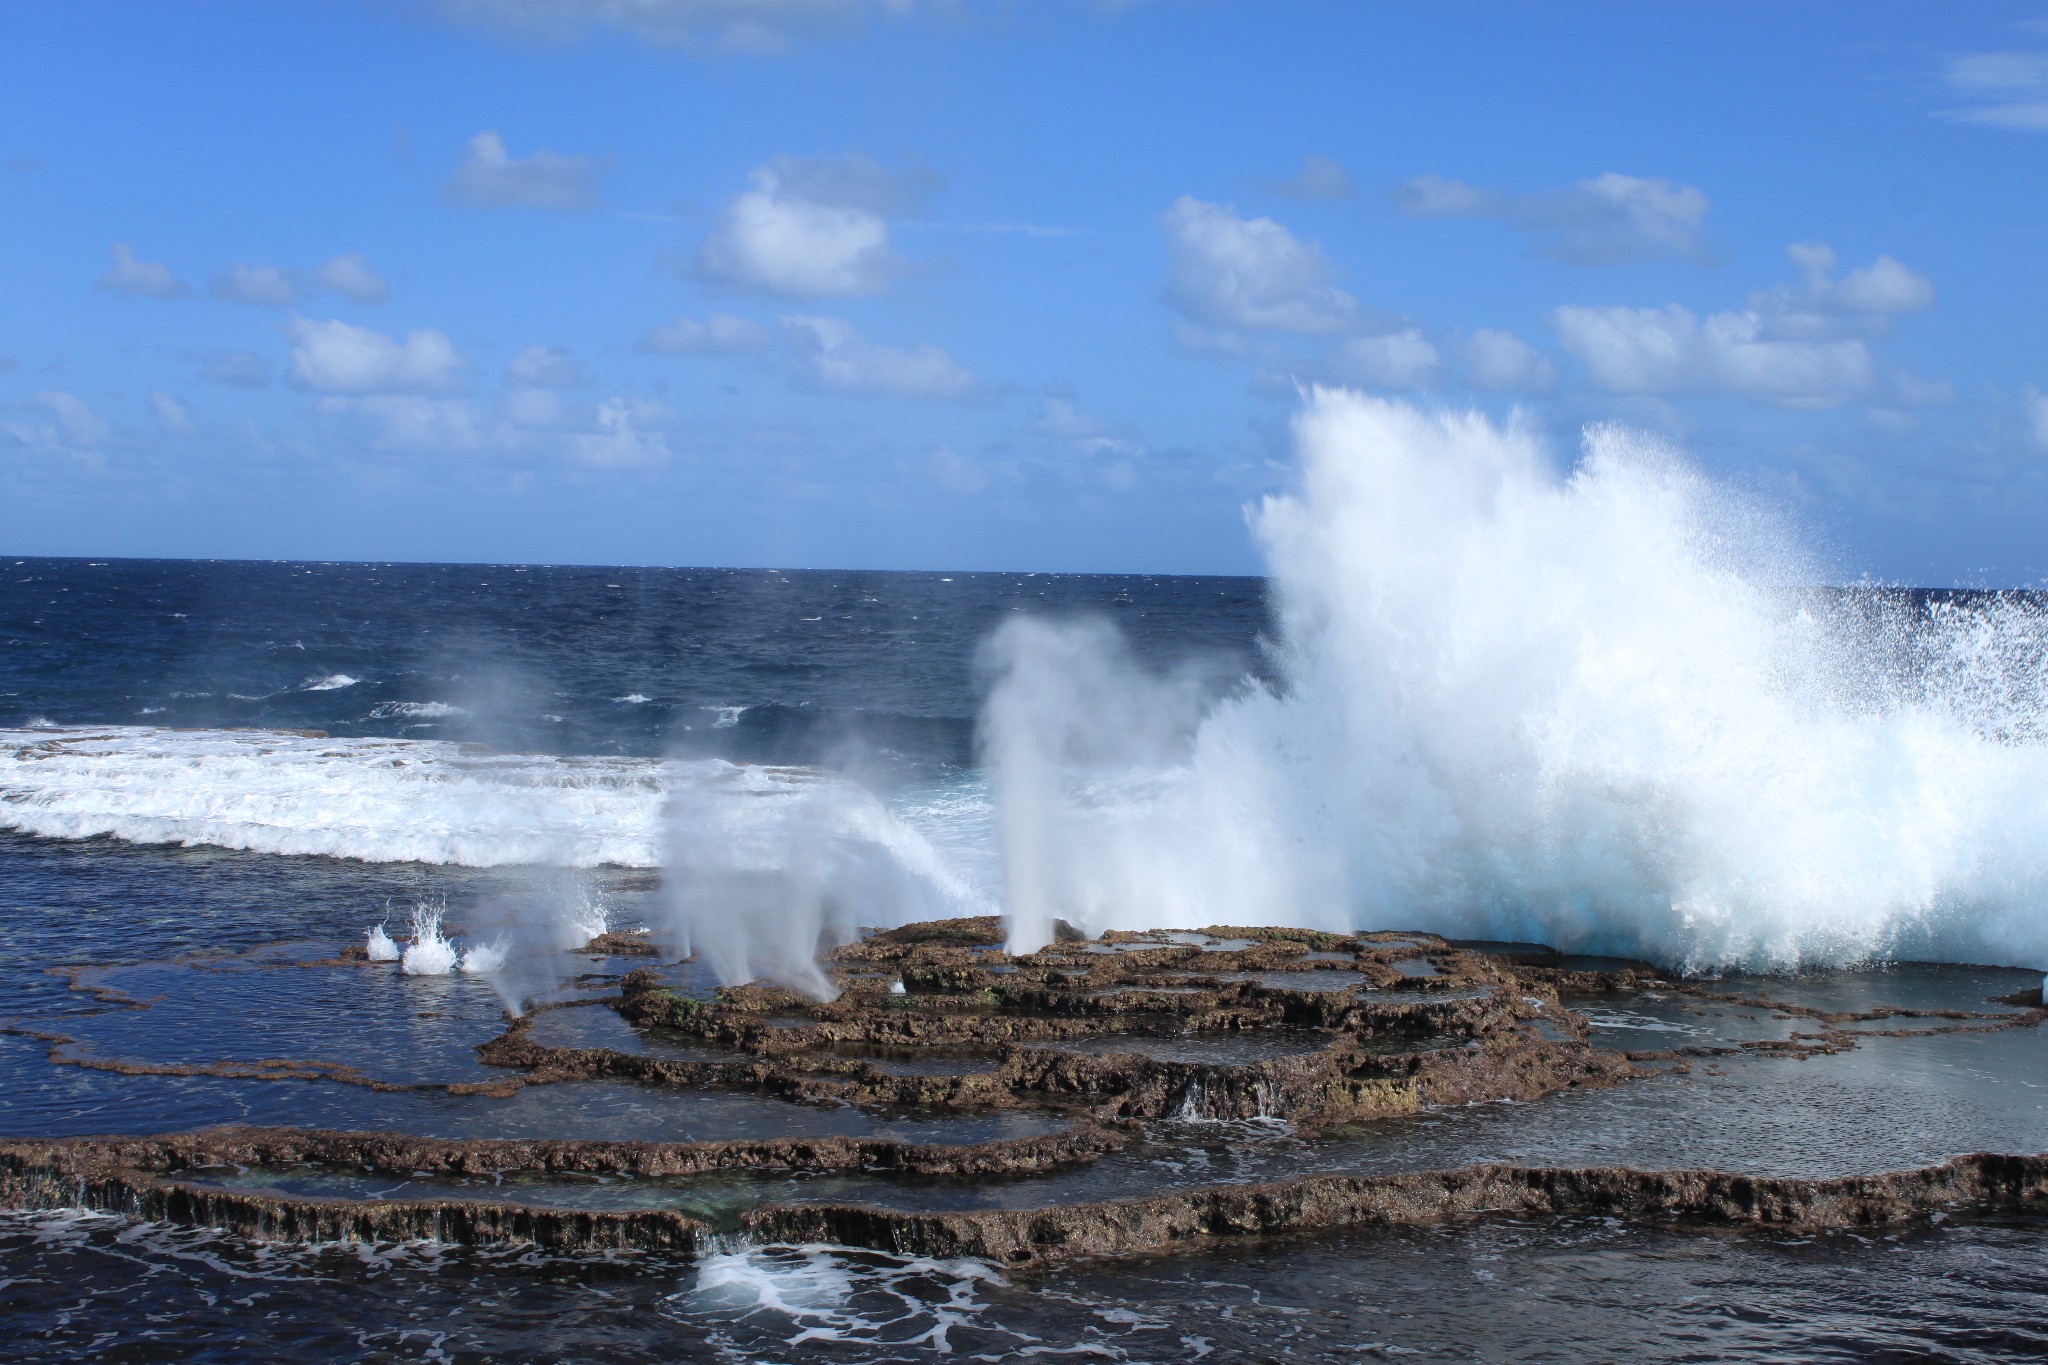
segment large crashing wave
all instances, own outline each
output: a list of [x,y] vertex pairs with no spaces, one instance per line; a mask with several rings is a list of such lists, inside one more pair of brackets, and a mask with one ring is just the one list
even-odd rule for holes
[[1655,444],[1611,428],[1590,431],[1582,461],[1561,477],[1530,432],[1341,393],[1317,393],[1297,423],[1303,485],[1257,513],[1279,606],[1278,687],[1256,687],[1209,709],[1188,690],[1136,670],[1105,628],[1015,621],[991,643],[996,682],[986,719],[1016,947],[1043,941],[1056,914],[1102,928],[1277,922],[1345,928],[1412,927],[1647,957],[1686,968],[1820,966],[1889,956],[2048,963],[2048,744],[2042,739],[2048,631],[2034,602],[2019,597],[1925,610],[1903,598],[1793,590],[1815,579],[1788,536]]

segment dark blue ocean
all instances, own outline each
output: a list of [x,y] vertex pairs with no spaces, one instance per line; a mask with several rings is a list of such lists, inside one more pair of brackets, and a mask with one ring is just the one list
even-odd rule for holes
[[976,648],[1008,614],[1097,615],[1117,623],[1140,655],[1158,664],[1204,661],[1223,681],[1258,666],[1257,640],[1267,623],[1263,580],[1051,574],[959,574],[461,565],[19,560],[0,566],[0,724],[315,727],[337,736],[430,737],[561,755],[714,755],[749,761],[812,762],[854,746],[906,766],[970,764],[981,692]]
[[[763,798],[828,792],[826,838],[885,848],[910,913],[985,913],[1001,907],[987,777],[976,758],[990,633],[1015,615],[1112,621],[1139,669],[1223,698],[1272,673],[1267,586],[1258,579],[28,559],[0,568],[0,1139],[179,1132],[232,1123],[472,1137],[682,1139],[839,1135],[968,1142],[1032,1132],[1030,1115],[886,1114],[600,1081],[530,1086],[505,1099],[460,1090],[493,1074],[474,1056],[526,990],[474,971],[419,977],[319,965],[422,904],[440,908],[458,944],[555,921],[631,927],[652,915],[680,797],[701,838],[753,839]],[[411,1244],[293,1247],[58,1207],[0,1215],[0,1356],[16,1361],[969,1360],[1646,1360],[2004,1361],[2048,1356],[2048,1230],[2039,1219],[1961,1217],[1863,1235],[1777,1236],[1567,1219],[1485,1222],[1324,1237],[1026,1275],[831,1247],[729,1245],[702,1263]],[[1795,1062],[1742,1049],[1781,1025],[1748,1013],[1703,1018],[1651,999],[1602,1013],[1595,1036],[1617,1049],[1688,1037],[1726,1052],[1697,1072],[1539,1102],[1451,1110],[1328,1139],[1195,1126],[1044,1192],[934,1188],[932,1199],[1071,1199],[1318,1170],[1430,1168],[1489,1160],[1687,1165],[1808,1175],[1893,1170],[1972,1150],[2048,1151],[2048,1051],[2037,1028],[1889,1039]],[[2010,964],[1840,972],[1750,987],[1972,1011],[2041,979]],[[275,1058],[311,1059],[355,1080],[265,1073]]]

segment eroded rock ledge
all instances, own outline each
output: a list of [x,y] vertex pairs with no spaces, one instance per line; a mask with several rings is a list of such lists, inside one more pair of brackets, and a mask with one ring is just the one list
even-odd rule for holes
[[[584,1251],[638,1248],[688,1254],[732,1233],[1034,1266],[1074,1257],[1148,1254],[1223,1240],[1488,1215],[1583,1215],[1808,1228],[1872,1226],[1946,1211],[2048,1209],[2048,1157],[1976,1155],[1913,1171],[1828,1179],[1765,1178],[1710,1171],[1492,1166],[1214,1186],[1036,1209],[916,1209],[855,1202],[767,1202],[787,1175],[878,1176],[907,1182],[1028,1178],[1086,1162],[1174,1127],[1162,1120],[1285,1120],[1295,1135],[1432,1108],[1620,1084],[1662,1065],[1750,1050],[1799,1059],[1898,1034],[2037,1028],[2048,1013],[2016,996],[2009,1011],[1884,1007],[1840,1014],[1764,997],[1712,997],[1771,1017],[1777,1036],[1626,1054],[1590,1045],[1587,1018],[1566,1005],[1610,992],[1689,993],[1642,963],[1591,964],[1525,945],[1458,945],[1425,933],[1342,934],[1224,926],[1189,932],[1066,934],[1029,957],[1006,954],[994,919],[946,921],[869,934],[825,959],[837,997],[822,1003],[767,984],[710,990],[628,932],[593,941],[584,999],[541,1006],[477,1051],[503,1078],[444,1085],[388,1082],[331,1063],[100,1058],[57,1026],[11,1025],[51,1044],[53,1061],[135,1074],[208,1074],[446,1091],[479,1102],[535,1083],[606,1080],[656,1087],[752,1090],[793,1102],[935,1117],[1020,1108],[1052,1116],[1054,1132],[968,1145],[841,1137],[685,1142],[425,1138],[397,1133],[235,1127],[154,1137],[0,1141],[0,1205],[85,1207],[287,1241],[431,1239]],[[433,1198],[377,1198],[364,1172],[423,1181]],[[598,1181],[644,1181],[624,1209],[584,1193]],[[75,975],[72,983],[112,1011],[151,1008]],[[508,1175],[527,1186],[525,1202],[489,1184]]]
[[831,1241],[910,1254],[974,1258],[1014,1265],[1041,1264],[1078,1257],[1128,1256],[1188,1248],[1213,1241],[1366,1226],[1412,1226],[1461,1217],[1595,1215],[1637,1223],[1676,1221],[1813,1230],[1885,1225],[1943,1212],[2028,1210],[2048,1213],[2048,1156],[1974,1154],[1925,1168],[1875,1175],[1810,1179],[1751,1176],[1703,1170],[1654,1171],[1615,1167],[1553,1168],[1494,1165],[1378,1176],[1320,1176],[1275,1183],[1213,1187],[1072,1208],[912,1213],[858,1206],[768,1206],[753,1212],[748,1223],[758,1235],[780,1241]]
[[582,1139],[445,1139],[397,1133],[230,1126],[169,1135],[0,1141],[0,1176],[33,1170],[88,1177],[117,1172],[163,1175],[205,1170],[315,1166],[399,1175],[493,1176],[514,1173],[551,1173],[663,1179],[726,1171],[820,1172],[881,1171],[928,1176],[986,1176],[1045,1171],[1098,1156],[1131,1141],[1131,1132],[1080,1122],[1065,1131],[969,1144],[927,1144],[846,1136],[668,1143]]
[[[823,1004],[770,985],[727,988],[710,1001],[680,995],[652,968],[626,975],[614,1006],[629,1023],[728,1050],[730,1062],[686,1061],[609,1049],[545,1047],[518,1025],[480,1051],[483,1059],[542,1081],[610,1077],[656,1084],[749,1087],[800,1101],[960,1109],[1053,1108],[1109,1121],[1191,1117],[1285,1119],[1301,1131],[1415,1112],[1422,1107],[1494,1099],[1533,1100],[1555,1090],[1616,1084],[1638,1073],[1625,1056],[1588,1047],[1583,1021],[1560,1005],[1554,969],[1511,965],[1422,933],[1341,935],[1309,930],[1219,926],[1196,932],[1063,937],[1028,958],[1002,952],[1000,922],[988,917],[913,925],[872,935],[837,950],[827,964],[838,998]],[[1319,1045],[1289,1055],[1224,1063],[1148,1055],[1146,1040],[1250,1039],[1277,1034],[1315,1037]],[[978,1058],[981,1067],[904,1074],[882,1058],[951,1055]],[[1623,974],[1653,980],[1652,968],[1630,966]]]
[[[1036,1267],[1076,1258],[1133,1256],[1187,1250],[1236,1239],[1299,1235],[1344,1228],[1413,1226],[1473,1217],[1602,1216],[1637,1223],[1687,1222],[1796,1230],[1872,1228],[1939,1214],[2048,1211],[2048,1156],[1981,1153],[1914,1170],[1833,1178],[1762,1177],[1714,1171],[1483,1166],[1376,1176],[1318,1176],[1283,1182],[1207,1187],[1140,1198],[1029,1210],[907,1211],[864,1205],[766,1204],[741,1215],[742,1234],[769,1242],[829,1242],[908,1255],[973,1258],[1018,1267]],[[0,1200],[14,1208],[87,1207],[157,1221],[220,1228],[256,1239],[296,1242],[432,1239],[471,1245],[532,1245],[567,1253],[632,1249],[694,1256],[718,1244],[719,1233],[682,1209],[584,1210],[465,1200],[354,1200],[293,1197],[217,1188],[121,1163],[126,1156],[161,1161],[183,1138],[0,1145]],[[268,1149],[252,1137],[250,1154]]]

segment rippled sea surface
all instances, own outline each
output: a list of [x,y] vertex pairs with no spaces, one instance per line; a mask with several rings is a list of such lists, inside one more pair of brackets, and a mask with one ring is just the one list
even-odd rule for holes
[[[662,804],[680,789],[740,811],[815,780],[772,765],[827,770],[869,805],[839,805],[936,869],[923,892],[963,914],[988,905],[987,796],[973,762],[979,642],[1014,610],[1111,616],[1150,668],[1186,668],[1218,691],[1258,670],[1265,592],[1256,580],[0,560],[0,1139],[179,1132],[232,1122],[473,1137],[887,1137],[969,1143],[1050,1130],[1046,1116],[885,1113],[592,1080],[491,1096],[441,1088],[493,1077],[473,1049],[503,1029],[507,1004],[597,997],[592,965],[544,936],[596,904],[626,927],[654,913]],[[1491,1361],[2033,1360],[2048,1354],[2048,1227],[2036,1219],[1951,1217],[1868,1233],[1807,1236],[1526,1218],[1313,1236],[1028,1273],[843,1248],[725,1243],[703,1261],[407,1244],[286,1247],[80,1210],[0,1213],[0,1357],[9,1360],[1353,1360],[1392,1356]],[[518,1187],[331,1172],[216,1171],[219,1185],[360,1198],[382,1193],[687,1209],[717,1224],[763,1198],[942,1208],[1042,1207],[1213,1183],[1503,1162],[1701,1166],[1783,1176],[1885,1171],[1976,1150],[2048,1151],[2048,1040],[2035,1028],[1880,1036],[1900,1022],[1856,1023],[1856,1047],[1801,1059],[1761,1050],[1810,1025],[1756,998],[1851,1012],[1883,1005],[1995,1015],[2038,971],[1900,967],[1806,978],[1723,982],[1716,995],[1579,999],[1597,1047],[1714,1049],[1690,1070],[1522,1105],[1482,1105],[1307,1137],[1273,1127],[1173,1124],[1098,1162],[1032,1179],[903,1181],[884,1173]],[[415,904],[440,906],[459,944],[519,943],[528,979],[373,973],[335,959],[379,923],[401,934]],[[543,1015],[549,1040],[702,1061],[714,1047],[641,1031],[592,1004]],[[1308,1042],[1144,1039],[1160,1055],[1263,1056]],[[981,1059],[881,1059],[896,1066],[973,1070]],[[710,980],[667,966],[671,985],[701,997]]]

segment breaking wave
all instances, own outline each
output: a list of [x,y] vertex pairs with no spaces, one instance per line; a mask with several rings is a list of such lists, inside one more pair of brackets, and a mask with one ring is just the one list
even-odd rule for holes
[[1138,667],[1113,631],[1098,624],[1013,620],[989,644],[993,686],[982,729],[999,815],[1013,947],[1035,947],[1058,915],[1096,929],[1278,922],[1345,929],[1409,928],[1639,956],[1687,969],[1822,966],[1894,956],[2039,965],[2048,960],[2048,618],[2029,595],[1955,597],[1799,588],[1820,578],[1781,526],[1649,440],[1615,429],[1592,429],[1577,467],[1561,475],[1530,431],[1326,391],[1297,420],[1302,486],[1256,513],[1279,611],[1272,686],[1250,682],[1224,702]]
[[670,860],[672,808],[686,808],[752,868],[761,870],[807,839],[827,847],[860,847],[931,891],[919,904],[863,906],[873,922],[970,898],[919,833],[903,824],[864,786],[816,769],[691,760],[496,754],[476,746],[429,740],[324,738],[309,732],[100,727],[0,731],[0,827],[62,840],[109,836],[141,844],[204,845],[269,853],[470,866],[659,867]]

